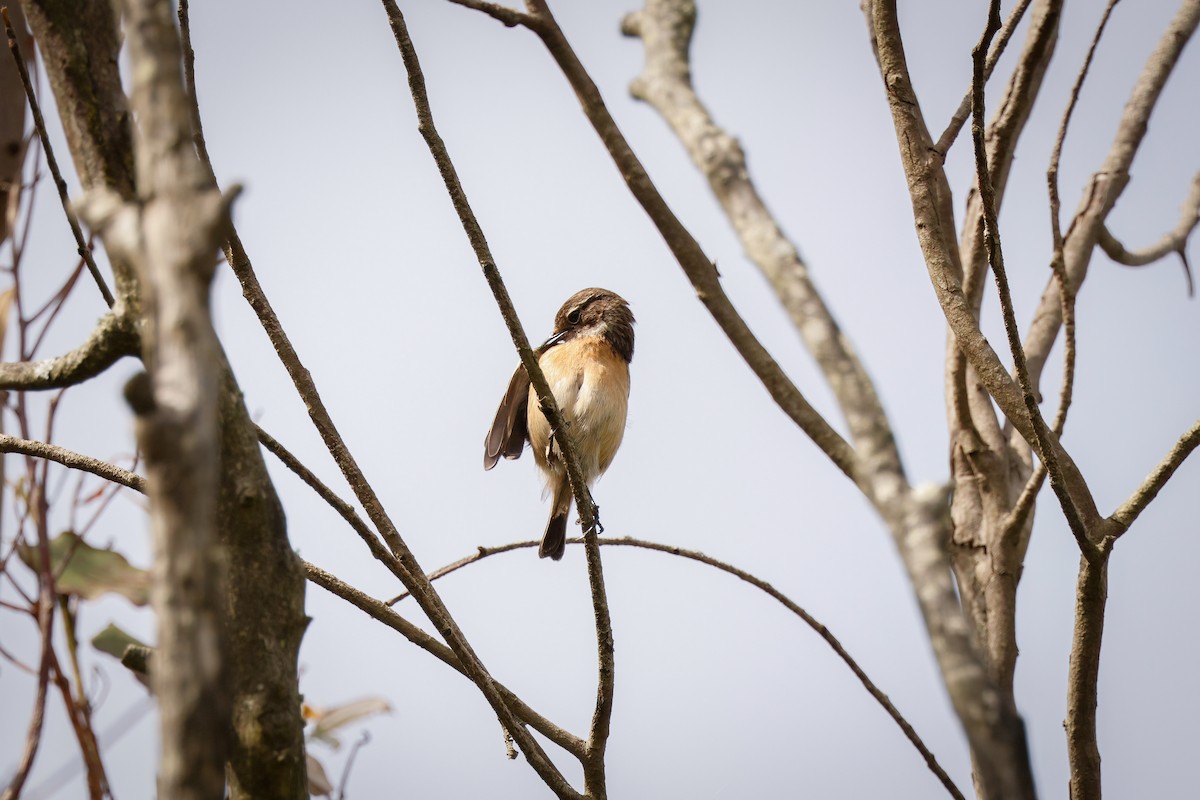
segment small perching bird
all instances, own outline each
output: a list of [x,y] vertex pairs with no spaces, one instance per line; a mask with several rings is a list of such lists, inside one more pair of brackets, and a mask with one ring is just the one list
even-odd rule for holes
[[[606,289],[590,288],[578,292],[566,301],[555,317],[553,334],[534,352],[564,418],[585,482],[589,487],[608,468],[622,440],[625,429],[630,385],[629,368],[634,348],[633,315],[626,300]],[[573,499],[567,473],[550,424],[542,412],[524,365],[517,366],[485,440],[484,469],[492,469],[501,457],[514,460],[520,456],[527,440],[532,446],[534,458],[542,472],[552,499],[551,513],[539,549],[539,556],[560,560],[565,550],[567,521]]]

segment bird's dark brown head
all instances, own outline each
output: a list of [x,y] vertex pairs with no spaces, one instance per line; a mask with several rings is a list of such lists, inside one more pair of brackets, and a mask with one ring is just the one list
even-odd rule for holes
[[578,292],[566,301],[555,317],[554,334],[561,342],[584,336],[602,336],[628,363],[632,360],[634,348],[634,317],[627,302],[617,294],[601,288],[588,288]]

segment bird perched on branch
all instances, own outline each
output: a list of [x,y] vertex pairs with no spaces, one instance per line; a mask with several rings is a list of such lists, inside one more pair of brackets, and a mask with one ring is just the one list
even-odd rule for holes
[[[564,418],[585,481],[589,487],[608,468],[622,440],[625,428],[630,384],[629,367],[634,351],[634,317],[627,302],[615,293],[598,287],[581,290],[566,301],[555,317],[553,333],[534,353]],[[524,365],[517,366],[485,440],[484,469],[492,469],[501,457],[514,460],[520,456],[527,440],[532,446],[534,457],[545,479],[552,502],[551,514],[539,547],[539,556],[560,560],[565,550],[567,521],[573,499],[565,465],[549,423],[541,409]]]

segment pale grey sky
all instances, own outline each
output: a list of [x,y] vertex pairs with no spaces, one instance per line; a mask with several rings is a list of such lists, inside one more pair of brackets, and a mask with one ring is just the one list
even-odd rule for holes
[[[358,460],[426,569],[490,545],[539,536],[548,510],[530,457],[482,472],[479,446],[517,358],[417,129],[401,63],[380,4],[213,0],[192,6],[197,69],[208,143],[221,181],[245,183],[236,221],[266,291]],[[696,548],[759,574],[827,624],[901,710],[962,788],[970,789],[967,749],[943,690],[902,568],[885,528],[855,490],[781,413],[721,335],[613,167],[537,39],[447,2],[402,3],[427,78],[436,119],[532,340],[545,337],[558,304],[579,288],[600,284],[629,298],[638,320],[629,427],[623,448],[595,493],[608,531]],[[945,326],[921,262],[889,114],[857,3],[702,2],[693,58],[695,84],[717,119],[744,143],[753,175],[878,384],[912,481],[945,481],[948,467],[942,387]],[[904,737],[821,640],[771,599],[721,573],[657,554],[613,548],[603,550],[616,638],[617,698],[607,765],[611,797],[938,797],[943,791]],[[1109,797],[1178,797],[1192,782],[1200,699],[1194,680],[1200,466],[1192,459],[1120,543],[1113,558],[1101,677],[1100,744]],[[396,710],[367,724],[373,738],[356,760],[349,797],[549,797],[525,762],[508,763],[495,717],[472,685],[346,604],[310,585],[301,689],[318,706],[379,694]],[[1197,416],[1200,301],[1187,299],[1178,262],[1130,271],[1097,256],[1079,300],[1078,386],[1065,440],[1106,514],[1128,494]],[[576,547],[558,564],[522,550],[477,564],[438,585],[491,672],[556,722],[582,733],[594,702],[594,637],[583,555]],[[796,383],[840,430],[835,405],[768,286],[745,258],[701,179],[655,113],[627,97],[643,58],[638,42],[621,38],[617,24],[635,1],[551,3],[621,126],[671,205],[720,266],[729,296]],[[1041,504],[1019,597],[1017,692],[1042,797],[1066,794],[1065,693],[1077,550],[1052,501]],[[1019,319],[1026,324],[1047,277],[1049,233],[1044,174],[1061,110],[1103,3],[1068,3],[1056,60],[1018,156],[1001,222]],[[1200,157],[1195,141],[1200,55],[1193,43],[1167,89],[1112,225],[1130,247],[1148,244],[1174,225]],[[1128,90],[1177,3],[1120,4],[1080,103],[1062,167],[1062,196],[1068,215],[1106,150]],[[215,287],[218,323],[252,414],[344,496],[349,496],[231,275],[223,270]],[[964,93],[986,3],[901,2],[910,67],[930,128],[940,129]],[[297,550],[307,559],[382,598],[398,590],[353,534],[294,477],[272,464]],[[56,440],[83,453],[112,457],[131,450],[130,419],[118,397],[133,362],[68,395]],[[151,797],[156,729],[149,716],[104,754],[117,798]],[[74,262],[56,199],[43,186],[28,269],[53,286]],[[0,665],[0,778],[14,767],[33,692],[29,676]],[[87,665],[104,673],[96,726],[102,732],[145,694],[111,658],[87,653]],[[94,537],[148,563],[147,534],[135,501],[120,501]],[[153,618],[118,598],[84,608],[84,638],[113,621],[152,639]],[[31,789],[78,754],[55,700]],[[81,286],[46,353],[71,347],[103,309],[99,298]],[[965,137],[949,160],[958,213],[972,173]],[[32,626],[4,612],[0,634],[9,649],[32,652]],[[346,752],[312,751],[338,776]],[[986,331],[1004,352],[992,295]],[[78,780],[55,797],[79,796]]]

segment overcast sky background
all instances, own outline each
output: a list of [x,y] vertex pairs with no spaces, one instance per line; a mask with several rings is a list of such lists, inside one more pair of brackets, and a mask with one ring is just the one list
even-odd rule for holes
[[[969,759],[889,534],[855,489],[777,408],[716,327],[607,157],[562,77],[533,35],[444,2],[402,3],[426,76],[436,118],[531,340],[547,336],[555,310],[576,289],[599,284],[628,298],[638,319],[628,434],[610,472],[595,490],[607,531],[699,549],[765,578],[829,626],[916,729],[963,790],[970,792]],[[205,132],[220,180],[246,184],[235,219],[266,291],[357,459],[427,570],[489,545],[540,536],[548,510],[531,457],[482,471],[480,445],[517,357],[417,129],[399,55],[378,2],[194,2],[193,31]],[[697,89],[715,116],[747,148],[752,174],[877,383],[913,483],[948,478],[942,382],[945,328],[920,257],[891,121],[858,4],[762,2],[702,2],[692,61]],[[764,594],[707,567],[646,551],[603,549],[616,640],[616,704],[607,762],[611,797],[938,797],[944,791],[897,728],[815,633]],[[1195,681],[1200,464],[1191,459],[1117,547],[1112,564],[1100,688],[1100,746],[1109,797],[1179,797],[1193,784],[1200,696]],[[497,721],[473,686],[398,636],[311,584],[300,688],[314,706],[381,695],[395,712],[372,720],[349,784],[349,797],[549,797],[525,761],[507,762]],[[1198,415],[1200,302],[1188,299],[1177,259],[1138,271],[1117,267],[1098,253],[1078,302],[1078,382],[1065,440],[1106,514],[1125,498]],[[447,604],[493,674],[557,723],[583,735],[595,695],[594,632],[582,550],[572,547],[560,564],[521,551],[489,559],[439,583]],[[835,404],[767,284],[745,257],[699,175],[656,114],[627,95],[643,54],[617,27],[636,2],[562,2],[551,6],[661,192],[719,266],[732,301],[804,393],[842,431]],[[1019,595],[1017,691],[1042,797],[1066,795],[1065,695],[1078,551],[1048,492],[1044,493]],[[1061,112],[1104,3],[1069,2],[1054,63],[1019,153],[1000,222],[1020,323],[1026,326],[1048,276],[1049,233],[1044,174]],[[1192,43],[1162,98],[1111,227],[1130,248],[1146,246],[1175,224],[1192,175],[1200,168],[1199,48]],[[1081,99],[1061,169],[1064,216],[1105,154],[1126,96],[1177,3],[1152,0],[1119,5]],[[255,418],[347,498],[351,498],[229,270],[219,272],[214,301],[219,331]],[[965,92],[986,2],[902,1],[908,59],[930,129],[940,131]],[[399,589],[351,531],[298,480],[271,461],[294,545],[304,557],[382,599]],[[118,391],[137,366],[131,360],[65,397],[55,440],[89,455],[116,458],[132,450],[131,420]],[[42,184],[25,268],[32,306],[74,266],[73,246],[49,184]],[[151,713],[103,753],[116,797],[152,797],[156,730]],[[0,663],[0,780],[15,768],[32,703],[33,679]],[[121,666],[85,645],[84,660],[99,693],[96,723],[101,735],[145,700]],[[27,797],[81,797],[79,777],[56,794],[34,791],[79,755],[55,695]],[[91,537],[148,565],[148,536],[137,498],[120,499]],[[80,285],[43,355],[72,348],[104,309],[93,288]],[[83,639],[113,622],[152,640],[153,616],[117,598],[84,606]],[[33,663],[37,633],[27,620],[0,610],[0,641]],[[948,162],[959,215],[972,175],[968,140],[961,137]],[[312,748],[337,780],[347,751]],[[986,329],[998,351],[1007,352],[989,292]],[[1019,48],[1023,29],[994,81],[993,102]],[[579,768],[551,747],[551,754],[578,786]],[[1060,351],[1042,389],[1056,398]],[[67,160],[56,114],[48,114],[61,161]]]

